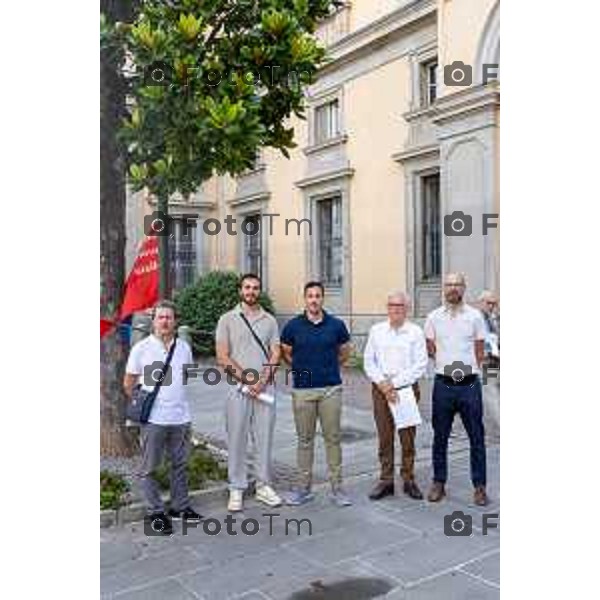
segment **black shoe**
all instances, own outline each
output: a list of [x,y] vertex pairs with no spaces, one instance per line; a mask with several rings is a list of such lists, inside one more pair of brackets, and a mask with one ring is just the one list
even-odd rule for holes
[[423,495],[421,491],[413,480],[409,480],[404,482],[403,489],[404,493],[413,499],[419,500],[423,500]]
[[149,515],[144,516],[144,531],[147,536],[169,536],[173,535],[173,530],[171,520],[163,513],[156,513]]
[[369,499],[374,500],[379,500],[385,497],[390,495],[394,495],[394,483],[392,482],[379,481],[372,490],[369,495]]
[[181,511],[177,511],[170,509],[168,513],[169,517],[175,520],[195,521],[197,522],[203,519],[203,516],[193,510],[193,509],[189,507]]

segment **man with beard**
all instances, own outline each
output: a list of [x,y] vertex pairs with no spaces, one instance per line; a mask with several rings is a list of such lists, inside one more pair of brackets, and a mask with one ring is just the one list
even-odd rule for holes
[[480,311],[463,303],[466,284],[463,274],[454,273],[446,275],[443,286],[445,303],[428,315],[424,328],[428,352],[435,361],[435,375],[432,404],[432,424],[434,432],[433,451],[433,484],[428,495],[428,501],[439,502],[445,495],[445,485],[447,478],[447,446],[455,414],[459,413],[470,442],[471,477],[474,488],[474,503],[484,507],[488,502],[486,491],[486,454],[483,418],[482,390],[480,376],[484,353],[485,326]]
[[[190,507],[186,467],[190,449],[191,419],[184,376],[185,366],[193,363],[192,352],[187,342],[175,336],[176,324],[175,305],[167,300],[161,300],[154,309],[152,334],[134,345],[127,361],[124,387],[126,395],[131,398],[135,385],[139,385],[148,392],[152,392],[159,379],[165,378],[156,397],[147,423],[141,425],[141,440],[142,462],[141,466],[142,486],[148,509],[147,519],[154,530],[168,536],[173,533],[171,518],[198,522],[202,517]],[[171,508],[166,516],[159,485],[154,475],[161,462],[165,450],[169,458],[171,473]],[[163,374],[164,368],[171,348],[172,354],[169,370]]]
[[247,449],[248,433],[252,439],[253,452],[256,449],[256,465],[252,459],[250,466],[256,477],[256,499],[271,507],[279,506],[282,501],[270,485],[272,444],[275,421],[275,402],[270,403],[259,398],[267,394],[274,399],[274,366],[278,364],[280,355],[278,326],[275,318],[261,307],[258,301],[261,283],[256,274],[244,274],[240,280],[240,303],[232,310],[221,316],[216,327],[216,345],[217,363],[226,370],[228,382],[237,381],[239,385],[230,385],[228,392],[226,417],[228,440],[229,511],[241,511],[243,507],[243,492],[248,488]]
[[340,371],[340,364],[346,361],[350,352],[350,337],[344,322],[323,310],[324,290],[322,283],[313,281],[307,283],[304,288],[305,311],[290,320],[283,329],[281,338],[283,355],[286,361],[292,365],[293,381],[293,411],[298,439],[297,456],[301,480],[299,487],[287,499],[287,503],[294,506],[301,505],[313,499],[311,491],[315,439],[317,418],[320,422],[325,445],[330,481],[332,489],[331,500],[339,507],[351,506],[352,502],[342,487],[341,412],[342,406],[342,391]]

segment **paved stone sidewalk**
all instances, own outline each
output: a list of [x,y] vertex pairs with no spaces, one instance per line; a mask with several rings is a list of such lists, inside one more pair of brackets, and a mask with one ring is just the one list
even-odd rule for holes
[[[181,525],[176,523],[172,538],[146,537],[141,523],[101,530],[101,590],[103,599],[223,599],[356,600],[378,597],[397,599],[483,600],[499,597],[499,529],[491,529],[483,536],[482,513],[499,513],[499,445],[493,434],[488,441],[488,490],[493,503],[484,510],[473,505],[469,473],[468,443],[456,420],[456,434],[451,441],[448,497],[437,506],[400,495],[377,502],[368,501],[367,494],[377,474],[376,440],[367,383],[351,380],[344,391],[344,463],[347,489],[356,501],[353,507],[338,509],[327,500],[328,484],[317,485],[317,500],[305,507],[269,509],[249,499],[242,515],[234,515],[236,536],[227,535],[225,495],[221,501],[195,507],[203,514],[220,521],[223,530],[216,536],[207,535],[201,524],[182,535]],[[194,426],[224,444],[223,414],[224,386],[207,386],[200,381],[193,384]],[[279,401],[274,458],[293,473],[295,461],[295,434],[288,396]],[[430,479],[431,427],[426,421],[419,431],[417,454],[417,479],[425,491]],[[472,517],[473,536],[447,537],[444,533],[444,516],[458,510]],[[325,481],[324,449],[320,440],[317,449],[317,480]],[[256,519],[260,528],[255,535],[243,535],[240,522],[245,519]],[[286,519],[311,519],[312,530],[309,536],[308,523],[303,522],[298,536],[297,525],[291,522],[286,536]],[[422,409],[427,422],[430,403],[426,392]],[[278,481],[279,489],[287,487],[288,481]]]

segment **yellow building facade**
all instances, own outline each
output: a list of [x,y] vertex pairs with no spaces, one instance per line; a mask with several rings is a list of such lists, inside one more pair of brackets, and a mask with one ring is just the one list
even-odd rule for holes
[[[191,199],[171,202],[171,215],[200,214],[199,225],[190,237],[174,235],[173,276],[178,288],[210,269],[258,271],[283,321],[302,307],[302,285],[311,278],[325,282],[327,308],[343,316],[354,335],[362,336],[384,311],[387,291],[404,288],[413,298],[415,316],[421,317],[440,302],[442,273],[457,270],[467,274],[471,299],[484,289],[499,289],[499,220],[495,216],[499,211],[499,3],[495,0],[352,0],[323,23],[319,31],[331,59],[307,93],[307,121],[293,120],[297,145],[288,160],[272,149],[263,149],[254,168],[238,178],[221,177],[210,180]],[[134,196],[129,209],[129,261],[141,236],[142,215],[152,211],[152,203]],[[200,224],[207,219],[217,219],[224,225],[218,235],[208,235]],[[237,235],[227,235],[224,222],[229,215],[236,220]],[[245,220],[246,231],[260,230],[256,235],[243,235],[240,225]],[[456,229],[443,231],[446,223]],[[484,236],[483,220],[489,225]]]

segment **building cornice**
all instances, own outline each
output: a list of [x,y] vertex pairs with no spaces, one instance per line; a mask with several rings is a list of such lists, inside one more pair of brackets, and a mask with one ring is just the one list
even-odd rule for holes
[[434,144],[430,145],[417,147],[412,147],[408,149],[397,152],[392,155],[392,159],[396,162],[402,163],[411,160],[429,158],[438,158],[440,152],[438,144]]
[[436,100],[435,104],[431,108],[431,119],[434,124],[438,126],[465,116],[475,113],[494,111],[498,109],[500,104],[500,90],[498,82],[493,82],[485,85],[471,86],[455,93],[444,96]]
[[354,173],[355,169],[351,167],[346,167],[339,169],[316,174],[304,178],[295,182],[295,185],[302,189],[313,186],[329,182],[338,179],[351,177]]
[[264,202],[269,200],[271,193],[266,191],[261,192],[243,196],[238,196],[234,197],[228,201],[230,206],[235,207],[247,204],[254,202]]
[[324,73],[339,66],[339,64],[353,58],[355,54],[370,49],[374,46],[380,44],[389,38],[402,34],[402,30],[415,22],[435,13],[437,9],[437,0],[414,0],[378,19],[346,35],[329,46],[327,50],[329,60],[322,68],[320,73]]
[[[197,201],[188,201],[177,199],[178,200],[170,198],[168,204],[169,210],[173,209],[179,212],[174,214],[179,214],[186,209],[209,210],[215,208],[215,202],[205,200]],[[147,199],[148,204],[153,208],[158,207],[158,200],[153,196],[149,196]]]
[[336,146],[340,146],[344,144],[348,141],[348,134],[341,134],[325,141],[320,143],[305,147],[303,150],[304,154],[307,155],[311,154]]

